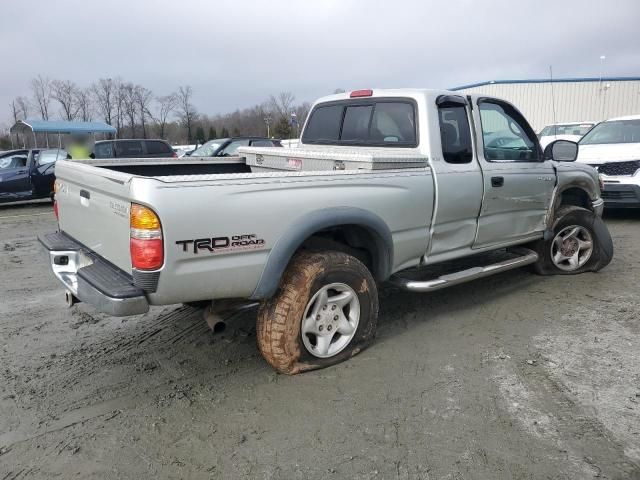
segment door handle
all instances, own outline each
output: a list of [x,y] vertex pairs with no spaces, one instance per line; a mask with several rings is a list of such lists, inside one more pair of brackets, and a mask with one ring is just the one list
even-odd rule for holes
[[20,174],[28,173],[27,172],[27,170],[19,170],[15,173]]
[[491,183],[492,187],[502,187],[504,184],[504,177],[500,176],[494,176],[496,177],[491,177]]

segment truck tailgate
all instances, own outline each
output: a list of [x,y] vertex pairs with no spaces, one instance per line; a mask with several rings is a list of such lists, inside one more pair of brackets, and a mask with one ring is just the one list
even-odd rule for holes
[[132,175],[82,164],[78,162],[61,161],[56,164],[56,177],[59,184],[56,199],[58,206],[60,230],[70,236],[102,257],[126,272],[131,272],[131,263],[129,249],[130,219],[129,220],[130,203],[129,194]]

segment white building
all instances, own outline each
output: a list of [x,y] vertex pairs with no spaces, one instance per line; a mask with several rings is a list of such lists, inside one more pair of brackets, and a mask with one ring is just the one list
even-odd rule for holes
[[513,80],[491,81],[462,86],[451,89],[464,93],[482,93],[504,99],[514,104],[527,118],[537,133],[545,126],[557,122],[599,121],[618,116],[640,114],[640,77],[604,77],[602,78],[565,78],[550,80]]

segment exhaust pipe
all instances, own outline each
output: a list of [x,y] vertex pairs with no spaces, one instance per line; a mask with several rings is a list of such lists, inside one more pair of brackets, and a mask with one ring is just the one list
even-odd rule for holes
[[254,308],[259,305],[259,303],[240,299],[230,299],[226,300],[213,301],[203,310],[203,316],[209,327],[213,333],[222,333],[226,328],[227,320],[232,318],[236,314],[246,310]]
[[223,312],[214,309],[213,304],[209,304],[203,311],[203,316],[207,324],[213,333],[222,333],[226,328],[226,321],[222,318],[221,313]]
[[65,302],[68,308],[70,308],[76,304],[81,302],[80,301],[71,291],[67,290],[66,292],[65,290]]

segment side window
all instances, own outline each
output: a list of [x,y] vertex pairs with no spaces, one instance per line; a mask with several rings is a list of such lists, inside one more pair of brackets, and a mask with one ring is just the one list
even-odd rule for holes
[[448,106],[441,106],[438,110],[443,159],[448,163],[462,164],[471,162],[473,158],[473,153],[470,128],[468,120],[465,106],[461,105],[452,105]]
[[141,157],[143,154],[142,141],[120,141],[115,143],[115,148],[117,157],[130,157],[134,158],[137,157]]
[[249,139],[239,140],[233,141],[226,146],[217,156],[232,156],[236,155],[238,148],[242,146],[249,146]]
[[163,142],[157,141],[147,141],[146,144],[148,154],[164,154],[170,156],[174,153],[170,146]]
[[484,147],[484,158],[489,161],[521,161],[526,162],[539,161],[539,156],[537,144],[525,121],[517,111],[501,104],[483,101],[479,105]]
[[113,158],[113,145],[110,141],[106,143],[99,143],[95,144],[94,150],[95,158],[101,159],[106,158]]
[[0,159],[0,169],[8,169],[21,168],[26,167],[27,163],[27,155],[15,155],[6,157]]

